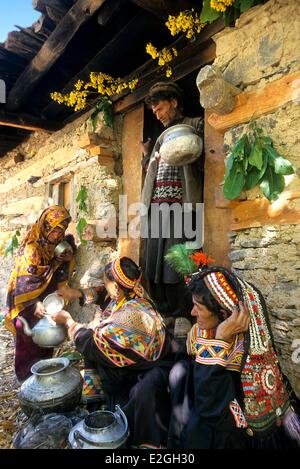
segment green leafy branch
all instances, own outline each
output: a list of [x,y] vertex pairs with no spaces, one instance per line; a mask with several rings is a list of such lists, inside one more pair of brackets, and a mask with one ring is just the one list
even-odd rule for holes
[[9,254],[13,255],[15,250],[18,248],[19,248],[19,242],[18,238],[21,234],[19,230],[17,230],[10,240],[4,251],[4,255],[5,257]]
[[93,112],[88,120],[90,123],[94,133],[96,129],[95,124],[95,120],[99,112],[103,112],[104,121],[107,126],[112,127],[113,127],[113,121],[114,117],[113,104],[111,100],[108,97],[104,96],[106,97],[101,97],[99,101],[94,108]]
[[88,213],[87,203],[88,195],[87,190],[85,186],[81,186],[81,187],[76,199],[76,202],[78,202],[79,210],[84,211],[82,212]]
[[245,134],[236,142],[227,161],[223,191],[226,198],[232,200],[238,197],[243,190],[249,190],[259,186],[263,194],[268,200],[272,202],[276,200],[285,187],[285,181],[284,176],[289,175],[294,173],[294,169],[289,160],[279,155],[274,147],[271,137],[265,136],[262,129],[257,127],[253,122],[250,126],[250,134]]
[[[79,210],[85,213],[88,213],[88,209],[87,204],[88,194],[87,190],[85,186],[81,186],[80,190],[77,196],[76,201],[78,204]],[[85,245],[87,244],[87,241],[82,238],[83,233],[85,228],[88,224],[85,218],[81,217],[78,222],[76,226],[76,231],[79,237],[82,244]]]

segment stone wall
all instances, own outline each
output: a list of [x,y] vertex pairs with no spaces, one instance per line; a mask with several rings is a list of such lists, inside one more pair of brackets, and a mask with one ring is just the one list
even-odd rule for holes
[[[96,223],[103,223],[107,215],[107,207],[113,206],[118,207],[118,196],[121,191],[121,144],[122,118],[116,117],[113,130],[104,125],[102,113],[95,120],[95,127],[92,129],[86,114],[52,135],[40,132],[33,133],[27,141],[1,159],[0,168],[0,312],[5,303],[7,282],[14,263],[14,257],[10,255],[4,258],[4,250],[8,242],[18,228],[21,232],[20,240],[45,207],[56,202],[54,195],[50,196],[49,184],[55,184],[71,177],[72,182],[71,197],[71,209],[72,221],[68,230],[75,235],[78,246],[76,258],[76,270],[72,282],[74,286],[89,286],[99,284],[100,268],[115,255],[117,247],[117,239],[104,240],[96,234]],[[88,193],[88,214],[79,211],[76,197],[82,185],[86,186]],[[84,236],[87,241],[86,245],[81,244],[76,232],[76,223],[82,215],[89,223]],[[76,319],[89,320],[93,312],[93,308],[85,308],[82,312],[76,303],[70,307]],[[32,177],[40,178],[34,182],[27,182]],[[24,160],[16,163],[20,159]]]
[[[264,226],[229,233],[231,248],[230,256],[233,268],[237,274],[256,285],[265,296],[269,308],[273,330],[283,369],[289,378],[296,392],[300,398],[300,366],[292,357],[294,340],[300,338],[300,225]],[[214,63],[220,67],[228,81],[243,90],[257,89],[263,87],[266,83],[279,78],[293,71],[300,70],[300,3],[293,0],[270,0],[266,4],[253,8],[240,17],[235,28],[227,28],[215,37],[217,56]],[[265,130],[272,138],[276,149],[294,164],[296,174],[286,177],[287,190],[300,190],[300,149],[299,130],[300,108],[299,101],[295,95],[295,101],[266,116],[257,119],[257,124]],[[224,153],[228,154],[231,147],[245,129],[244,124],[226,131],[224,138]],[[262,197],[258,188],[246,193],[247,200]],[[299,208],[299,199],[292,202]]]

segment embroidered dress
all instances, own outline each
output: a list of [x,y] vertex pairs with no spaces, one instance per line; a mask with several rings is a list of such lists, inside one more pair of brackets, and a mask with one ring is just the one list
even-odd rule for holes
[[[147,230],[145,226],[145,240],[144,273],[148,291],[163,317],[189,317],[192,306],[191,296],[185,288],[184,283],[178,274],[164,260],[165,256],[170,248],[176,244],[194,240],[187,234],[196,229],[196,215],[194,201],[198,203],[202,201],[203,166],[204,160],[199,153],[199,159],[190,165],[176,166],[167,165],[160,157],[158,163],[154,157],[155,151],[159,151],[159,145],[157,141],[150,159],[143,192],[143,202],[148,207],[147,222]],[[179,215],[179,210],[175,214],[173,210],[163,210],[164,206],[176,203],[182,206],[184,202],[192,202],[194,209],[191,222],[183,214]],[[184,117],[172,122],[170,126],[181,123],[193,126],[202,138],[203,134],[203,119]],[[147,192],[147,204],[144,197]]]
[[[84,355],[85,362],[83,402],[90,403],[106,400],[107,407],[113,411],[116,404],[121,405],[127,417],[131,434],[131,443],[137,446],[145,443],[157,446],[166,441],[166,437],[170,413],[170,405],[168,389],[168,376],[175,359],[174,342],[165,329],[162,318],[149,300],[132,292],[130,300],[123,299],[118,305],[114,300],[110,302],[101,315],[102,319],[99,325],[93,330],[80,325],[75,326],[72,336],[78,351]],[[137,286],[136,291],[141,294],[141,289]],[[90,292],[90,298],[95,294]]]
[[[196,324],[190,332],[187,341],[187,351],[193,360],[176,363],[170,373],[170,384],[172,403],[175,410],[172,414],[169,435],[169,448],[176,448],[273,448],[296,448],[298,443],[287,437],[282,424],[283,418],[291,403],[280,368],[274,345],[266,307],[262,296],[256,288],[235,276],[235,292],[221,271],[216,267],[203,272],[202,278],[217,302],[231,314],[242,297],[250,315],[249,333],[237,335],[231,343],[216,339],[214,330],[203,331]],[[228,272],[229,279],[234,277]]]
[[202,364],[213,365],[217,364],[223,366],[228,370],[240,372],[242,359],[244,351],[244,335],[242,334],[237,335],[234,341],[230,344],[215,339],[215,330],[201,330],[196,323],[192,328],[188,335],[187,342],[187,350],[188,354],[194,356],[196,362]]
[[114,311],[114,303],[110,306],[112,309],[112,313],[108,319],[94,331],[94,339],[99,351],[104,359],[118,367],[129,366],[134,364],[141,360],[152,361],[159,359],[164,345],[165,337],[165,330],[162,319],[158,313],[154,310],[149,301],[143,298],[139,298],[128,301],[120,308]]
[[159,157],[158,168],[157,173],[154,185],[154,189],[152,199],[152,203],[182,203],[182,198],[183,194],[180,168],[177,166],[172,166],[167,164]]

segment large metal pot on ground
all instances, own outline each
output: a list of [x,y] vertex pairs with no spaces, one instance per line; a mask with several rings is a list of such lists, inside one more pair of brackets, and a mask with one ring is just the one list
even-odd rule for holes
[[46,414],[60,412],[67,412],[75,409],[80,402],[82,391],[82,379],[79,371],[70,365],[70,361],[66,358],[52,358],[54,359],[42,360],[33,365],[31,369],[32,375],[22,384],[19,395],[20,406],[26,415],[30,416],[36,411],[40,411]]
[[158,140],[160,144],[159,154],[164,162],[170,165],[181,166],[192,163],[201,155],[203,147],[202,140],[194,127],[184,124],[178,124],[166,129],[160,136]]
[[101,411],[93,412],[75,426],[74,426],[69,435],[69,444],[72,449],[114,449],[124,447],[129,434],[127,418],[121,408],[117,405],[115,408],[115,413],[108,411]]

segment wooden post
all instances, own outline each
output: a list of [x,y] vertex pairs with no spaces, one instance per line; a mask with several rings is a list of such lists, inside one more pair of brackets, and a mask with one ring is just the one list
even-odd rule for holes
[[[141,152],[139,146],[139,142],[143,140],[144,112],[144,105],[141,104],[125,115],[124,120],[122,146],[123,168],[123,194],[128,195],[128,207],[133,203],[141,202],[142,179]],[[119,249],[120,255],[125,255],[131,258],[138,263],[140,262],[141,240],[137,239],[126,238],[126,239],[119,239]],[[130,223],[130,216],[128,220]]]
[[204,216],[205,220],[204,229],[205,234],[204,243],[204,252],[214,259],[217,264],[230,268],[231,264],[230,260],[228,256],[230,248],[229,247],[228,233],[230,232],[231,214],[230,209],[216,207],[215,190],[223,180],[225,171],[224,155],[222,151],[224,136],[209,125],[208,120],[209,114],[206,110],[205,115],[205,157],[204,180]]

